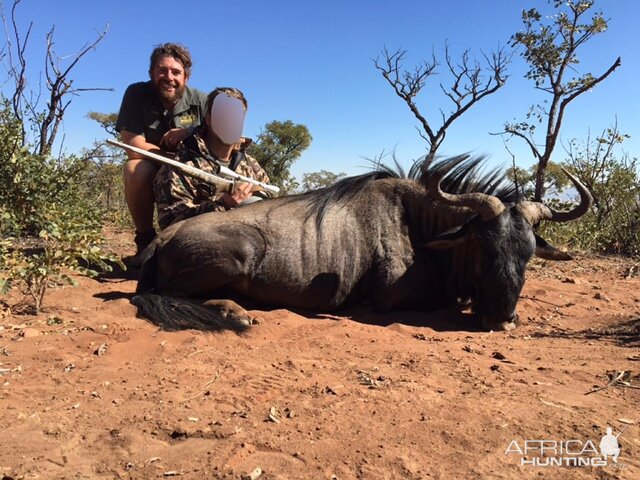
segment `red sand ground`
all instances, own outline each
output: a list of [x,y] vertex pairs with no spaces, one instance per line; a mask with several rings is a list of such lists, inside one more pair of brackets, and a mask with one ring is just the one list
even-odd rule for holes
[[[37,316],[18,315],[20,296],[15,292],[0,305],[0,479],[107,479],[120,478],[241,479],[260,467],[259,479],[588,478],[640,478],[640,266],[629,259],[580,257],[567,263],[533,262],[517,309],[524,324],[512,333],[475,332],[464,315],[450,312],[376,314],[364,309],[308,318],[283,309],[254,312],[261,322],[244,335],[195,331],[165,332],[139,318],[129,300],[136,282],[114,276],[97,280],[79,277],[80,287],[52,289],[46,300],[46,311]],[[521,465],[525,440],[576,440],[569,449],[597,446],[609,425],[619,437],[621,453],[616,465],[582,467]],[[126,251],[128,234],[114,237],[115,250]],[[587,395],[595,387],[605,387],[618,372],[626,372],[620,381]],[[539,455],[534,451],[525,456],[530,461]]]

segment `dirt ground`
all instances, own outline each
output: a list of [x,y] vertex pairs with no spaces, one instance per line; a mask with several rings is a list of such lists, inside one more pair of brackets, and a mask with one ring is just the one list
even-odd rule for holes
[[[0,304],[0,477],[4,479],[159,479],[311,479],[640,478],[640,264],[626,258],[580,258],[564,263],[533,261],[517,308],[523,325],[511,333],[475,331],[467,315],[454,312],[376,314],[363,307],[335,315],[304,316],[282,309],[254,312],[261,322],[244,334],[193,331],[165,332],[139,318],[129,300],[136,286],[133,273],[108,275],[96,280],[78,277],[79,287],[54,288],[46,299],[46,311],[37,316],[20,314],[20,296],[14,292]],[[610,456],[603,467],[597,449],[609,426],[621,449],[616,463]],[[124,233],[113,237],[115,251],[127,252],[131,235]]]

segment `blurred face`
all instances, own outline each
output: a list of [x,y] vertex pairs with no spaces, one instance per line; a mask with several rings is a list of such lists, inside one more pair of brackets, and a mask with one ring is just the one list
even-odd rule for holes
[[185,74],[183,65],[173,57],[169,56],[160,56],[157,60],[150,72],[150,76],[153,87],[163,103],[166,107],[173,107],[184,94],[186,82],[188,78]]
[[220,93],[214,98],[207,120],[207,124],[215,136],[225,145],[229,146],[235,144],[240,138],[242,134],[245,115],[244,105],[242,101],[225,93]]

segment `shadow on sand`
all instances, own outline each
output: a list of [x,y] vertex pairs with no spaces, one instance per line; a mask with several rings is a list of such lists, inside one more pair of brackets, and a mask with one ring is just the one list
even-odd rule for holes
[[134,267],[128,266],[124,268],[118,264],[114,262],[108,262],[111,268],[111,271],[105,272],[100,272],[96,278],[98,282],[103,283],[117,281],[119,280],[124,281],[137,280],[139,275],[140,269],[139,267]]
[[381,326],[389,326],[395,324],[400,324],[413,327],[426,327],[438,332],[476,332],[483,331],[480,324],[472,314],[467,312],[462,312],[454,308],[429,312],[425,311],[402,311],[378,312],[367,306],[355,306],[331,314],[300,311],[295,312],[310,318],[332,318],[336,319],[345,318],[362,324]]
[[607,340],[615,342],[617,345],[636,348],[640,346],[640,317],[632,317],[632,318],[616,322],[606,326],[598,328],[591,328],[579,331],[573,331],[557,328],[548,333],[537,332],[532,335],[533,337],[544,338],[581,339]]

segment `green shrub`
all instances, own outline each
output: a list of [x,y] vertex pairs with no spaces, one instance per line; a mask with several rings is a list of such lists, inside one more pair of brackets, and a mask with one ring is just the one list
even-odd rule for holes
[[35,311],[39,311],[43,304],[45,294],[49,286],[56,284],[76,284],[68,273],[75,272],[92,276],[96,275],[98,270],[110,271],[111,267],[108,262],[115,262],[124,267],[116,257],[104,250],[102,231],[104,209],[88,187],[86,173],[92,164],[89,157],[66,156],[57,159],[31,153],[28,147],[21,144],[21,123],[11,112],[5,101],[0,108],[0,292],[5,293],[12,287],[20,288],[32,298]]
[[[545,222],[541,229],[550,241],[560,244],[570,245],[588,252],[622,254],[632,256],[640,256],[640,177],[637,160],[626,157],[619,159],[611,156],[604,161],[600,161],[595,170],[593,161],[594,157],[585,157],[579,163],[575,161],[566,165],[586,186],[594,198],[592,210],[578,221],[565,224]],[[570,208],[567,203],[554,200],[548,202],[557,209]]]

